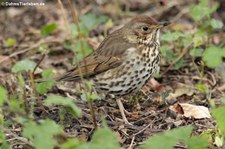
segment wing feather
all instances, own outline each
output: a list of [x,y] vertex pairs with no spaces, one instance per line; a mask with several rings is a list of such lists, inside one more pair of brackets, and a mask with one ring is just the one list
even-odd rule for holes
[[106,37],[97,49],[90,55],[86,57],[80,62],[78,63],[79,67],[77,66],[67,72],[56,78],[56,80],[70,81],[78,79],[80,79],[81,73],[84,78],[89,78],[95,75],[116,67],[122,64],[124,58],[124,54],[127,48],[135,47],[135,45],[126,41],[122,36],[118,30],[110,35],[111,36]]

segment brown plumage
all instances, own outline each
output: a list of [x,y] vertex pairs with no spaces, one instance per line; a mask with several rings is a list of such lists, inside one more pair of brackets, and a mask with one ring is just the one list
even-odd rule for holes
[[[138,16],[134,18],[120,29],[116,30],[105,38],[97,49],[93,53],[86,57],[78,64],[79,68],[77,66],[72,69],[64,74],[55,78],[56,81],[75,81],[80,79],[81,73],[84,78],[89,80],[90,82],[98,92],[106,94],[112,94],[118,96],[125,95],[138,90],[147,82],[152,75],[159,67],[160,56],[159,54],[160,44],[159,39],[160,29],[169,23],[160,23],[148,16]],[[119,98],[117,101],[121,111],[122,116],[125,122],[128,123],[123,111],[123,107]]]
[[[168,24],[161,24],[154,19],[148,16],[136,16],[129,22],[120,29],[115,31],[105,38],[97,49],[91,54],[83,59],[79,64],[80,71],[77,66],[64,74],[55,78],[56,81],[74,81],[80,79],[81,74],[80,73],[81,71],[83,77],[90,80],[97,90],[97,91],[109,94],[121,95],[129,93],[134,90],[140,89],[144,84],[151,76],[158,67],[159,59],[159,43],[158,39],[159,29]],[[138,78],[137,74],[134,73],[140,71],[143,75],[144,71],[146,77]],[[135,64],[135,58],[140,56],[140,60]],[[129,82],[135,82],[135,78],[137,78],[137,85]],[[121,82],[121,80],[115,77],[121,77],[125,80]],[[136,67],[143,67],[136,70],[135,70]],[[131,55],[133,55],[132,59],[129,59]],[[137,66],[134,68],[127,66]],[[129,74],[133,75],[129,79]],[[120,89],[115,89],[117,85]],[[123,91],[123,87],[125,88],[127,86],[125,91]],[[127,68],[125,71],[122,69]],[[141,61],[143,65],[140,65]],[[132,89],[131,85],[133,86],[133,90]],[[140,83],[141,79],[143,81]]]

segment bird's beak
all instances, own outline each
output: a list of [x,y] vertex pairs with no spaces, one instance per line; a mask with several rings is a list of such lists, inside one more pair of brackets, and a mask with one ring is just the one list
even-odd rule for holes
[[162,28],[171,24],[170,22],[166,21],[162,22],[161,21],[157,27],[158,28]]

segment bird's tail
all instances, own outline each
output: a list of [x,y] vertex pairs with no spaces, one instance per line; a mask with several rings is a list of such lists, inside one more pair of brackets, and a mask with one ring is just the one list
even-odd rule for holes
[[55,76],[57,77],[47,78],[41,79],[37,79],[36,82],[39,83],[50,81],[57,81],[55,82],[64,81],[73,81],[81,79],[80,78],[80,76],[76,75],[74,75],[72,71],[69,71],[61,75]]

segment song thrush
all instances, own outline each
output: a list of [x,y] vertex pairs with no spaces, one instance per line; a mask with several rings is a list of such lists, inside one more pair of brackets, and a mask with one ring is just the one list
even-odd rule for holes
[[[80,79],[81,73],[84,78],[89,80],[96,90],[98,92],[106,94],[111,94],[116,96],[120,96],[125,95],[137,90],[141,89],[144,84],[148,81],[155,71],[159,68],[160,54],[160,45],[159,36],[161,28],[168,25],[166,22],[162,23],[157,22],[156,20],[148,16],[143,15],[135,17],[121,28],[115,31],[109,35],[105,38],[97,49],[91,54],[83,59],[79,64],[80,71],[77,66],[64,74],[55,78],[56,81],[75,81]],[[122,104],[119,98],[117,101],[123,118],[126,124],[128,122],[124,114],[124,109]]]

